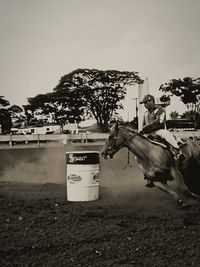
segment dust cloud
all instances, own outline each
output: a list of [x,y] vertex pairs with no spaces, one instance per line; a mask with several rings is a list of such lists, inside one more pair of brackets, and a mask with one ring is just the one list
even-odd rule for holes
[[144,178],[143,174],[136,161],[132,154],[128,155],[127,149],[123,149],[110,160],[101,160],[101,164],[100,181],[103,193],[102,197],[106,203],[112,205],[116,205],[131,206],[140,210],[140,211],[153,208],[153,209],[161,207],[164,205],[165,209],[168,206],[174,205],[174,200],[169,195],[162,192],[156,188],[146,188],[145,186],[146,182]]
[[[130,205],[135,208],[144,209],[151,207],[158,207],[174,203],[170,196],[162,192],[155,188],[149,189],[144,186],[146,182],[143,177],[143,175],[132,154],[128,155],[127,149],[123,149],[116,154],[112,160],[105,160],[100,157],[100,174],[99,178],[100,188],[100,203],[108,205]],[[20,183],[49,184],[60,184],[64,187],[66,183],[66,170],[65,155],[66,151],[78,150],[78,148],[68,147],[64,147],[60,148],[45,148],[2,150],[1,151],[2,156],[0,160],[0,181]],[[84,150],[99,150],[102,148],[89,148],[84,147]]]
[[65,183],[65,152],[61,149],[57,149],[53,148],[49,149],[32,149],[26,148],[28,149],[3,150],[2,153],[0,172],[0,180],[3,181],[21,182],[26,183]]

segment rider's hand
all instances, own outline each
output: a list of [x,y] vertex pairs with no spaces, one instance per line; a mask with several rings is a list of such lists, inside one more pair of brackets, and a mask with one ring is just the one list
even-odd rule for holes
[[145,132],[143,128],[140,132],[139,130],[139,134],[143,134],[141,135],[145,134]]

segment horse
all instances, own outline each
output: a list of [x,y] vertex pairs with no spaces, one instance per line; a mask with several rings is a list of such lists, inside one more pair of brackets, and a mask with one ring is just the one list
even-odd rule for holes
[[[188,165],[191,159],[196,160],[200,166],[200,149],[198,145],[191,140],[187,140],[185,144],[182,147],[182,152],[184,153],[185,157],[184,161],[180,169],[172,153],[166,146],[153,143],[150,139],[143,135],[139,133],[129,125],[122,125],[117,122],[112,128],[103,148],[101,152],[101,156],[105,159],[112,158],[121,148],[125,147],[129,149],[134,155],[137,161],[143,172],[145,178],[153,181],[154,186],[161,190],[170,194],[176,201],[179,207],[183,208],[188,206],[182,198],[182,195],[186,197],[190,197],[194,199],[199,200],[200,196],[192,192],[185,183],[184,179],[182,174],[184,170]],[[176,190],[167,183],[173,180],[176,182],[177,188]]]

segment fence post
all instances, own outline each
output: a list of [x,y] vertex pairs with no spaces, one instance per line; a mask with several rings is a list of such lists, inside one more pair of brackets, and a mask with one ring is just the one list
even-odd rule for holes
[[85,135],[81,133],[81,143],[84,143],[84,136],[82,135]]
[[11,149],[12,146],[12,135],[10,133],[10,138],[9,145]]
[[39,134],[37,134],[37,146],[39,149],[40,145],[39,138]]
[[86,131],[86,144],[88,141],[88,136]]
[[64,145],[64,147],[67,143],[67,137],[62,135],[62,138],[60,139],[60,143]]

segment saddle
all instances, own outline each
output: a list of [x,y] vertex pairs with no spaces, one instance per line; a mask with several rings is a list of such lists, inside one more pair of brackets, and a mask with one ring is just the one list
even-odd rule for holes
[[[155,133],[151,133],[147,136],[151,143],[158,145],[164,148],[170,149],[170,144],[163,138]],[[187,139],[183,138],[177,138],[177,142],[180,148],[186,144],[187,143]]]
[[170,148],[170,146],[165,139],[161,137],[155,133],[150,133],[147,137],[150,141],[152,143],[160,146],[164,148]]

